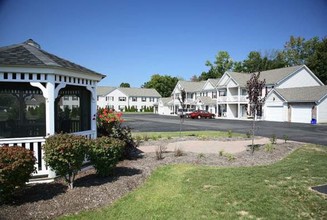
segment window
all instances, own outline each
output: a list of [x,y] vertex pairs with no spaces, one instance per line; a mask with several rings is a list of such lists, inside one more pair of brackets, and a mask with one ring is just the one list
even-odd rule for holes
[[[109,101],[114,101],[114,97],[112,96],[110,96],[108,97]],[[107,99],[106,100],[107,102]]]
[[142,97],[142,102],[146,102],[146,97]]
[[154,102],[155,97],[154,99],[154,97],[150,97],[149,100],[150,102]]
[[217,92],[212,92],[212,98],[217,98]]
[[69,96],[64,96],[64,100],[69,100]]
[[0,83],[0,138],[32,137],[39,136],[45,136],[46,132],[45,117],[45,100],[40,89],[30,86],[29,83]]
[[137,101],[137,97],[132,97],[132,101],[135,102]]
[[78,97],[74,95],[73,97],[72,95],[72,100],[77,101],[78,99]]
[[[91,107],[90,109],[91,103],[91,94],[85,87],[75,86],[67,86],[60,90],[58,97],[55,102],[56,103],[55,120],[55,133],[65,132],[70,133],[89,130],[91,129]],[[76,101],[67,101],[63,102],[66,96],[71,96]],[[81,99],[77,97],[84,97]]]
[[126,101],[126,97],[119,97],[119,101]]

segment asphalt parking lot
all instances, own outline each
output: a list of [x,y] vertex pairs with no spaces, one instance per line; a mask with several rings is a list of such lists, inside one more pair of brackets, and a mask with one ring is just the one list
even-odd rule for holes
[[[327,147],[327,124],[322,124],[316,125],[296,123],[280,122],[257,121],[257,129],[256,134],[265,137],[270,137],[275,134],[277,137],[282,139],[284,135],[287,135],[290,141],[291,140],[326,145]],[[179,117],[173,116],[167,116],[152,114],[124,114],[123,118],[127,121],[123,124],[131,127],[132,131],[148,132],[180,131],[180,121]],[[227,131],[231,130],[236,133],[246,133],[251,129],[252,121],[219,119],[185,119],[182,125],[182,130],[186,131],[207,130]]]

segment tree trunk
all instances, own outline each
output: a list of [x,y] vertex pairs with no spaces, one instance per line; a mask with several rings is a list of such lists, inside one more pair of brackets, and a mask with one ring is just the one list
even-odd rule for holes
[[252,124],[252,140],[251,153],[253,156],[254,150],[254,144],[255,130],[255,112],[254,114]]

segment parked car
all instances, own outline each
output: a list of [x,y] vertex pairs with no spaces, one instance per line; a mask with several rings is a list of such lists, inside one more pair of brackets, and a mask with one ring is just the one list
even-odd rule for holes
[[[183,117],[189,117],[189,114],[193,112],[194,111],[196,110],[194,109],[184,109],[183,112]],[[182,116],[182,109],[178,109],[177,115],[178,114],[181,118]]]
[[193,119],[198,118],[211,118],[209,119],[215,118],[215,114],[211,113],[207,111],[201,110],[196,110],[198,111],[194,111],[188,114],[188,117]]

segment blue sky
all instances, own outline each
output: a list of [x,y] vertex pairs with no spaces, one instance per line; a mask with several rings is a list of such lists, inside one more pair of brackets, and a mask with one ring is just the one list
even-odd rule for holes
[[226,50],[236,62],[246,58],[249,52],[255,50],[263,53],[276,49],[282,49],[284,44],[291,35],[303,37],[307,39],[317,36],[321,38],[327,36],[327,0],[321,0],[222,0],[105,0],[101,1],[81,0],[0,0],[0,46],[20,43],[30,38],[39,43],[44,50],[108,76],[98,85],[117,86],[122,82],[128,82],[133,87],[139,87],[145,82],[150,80],[151,75],[156,74],[175,76],[189,80],[192,75],[197,75],[208,69],[205,65],[206,60],[213,61],[218,51]]

